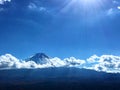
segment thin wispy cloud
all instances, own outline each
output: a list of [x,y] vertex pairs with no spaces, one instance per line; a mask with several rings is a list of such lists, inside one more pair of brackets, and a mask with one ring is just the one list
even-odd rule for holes
[[115,16],[120,14],[120,7],[118,6],[114,7],[116,8],[111,8],[107,10],[106,15],[111,17],[115,17]]
[[4,4],[6,2],[11,2],[11,0],[0,0],[0,4]]
[[107,15],[112,15],[114,12],[113,8],[111,8],[107,11]]
[[107,16],[109,16],[113,17],[119,14],[120,14],[120,10],[119,12],[120,8],[120,2],[117,0],[113,0],[112,3],[111,7],[109,8],[107,8],[109,9],[105,11],[107,11]]
[[29,9],[35,11],[47,11],[47,9],[45,7],[36,5],[35,3],[30,3],[28,6]]

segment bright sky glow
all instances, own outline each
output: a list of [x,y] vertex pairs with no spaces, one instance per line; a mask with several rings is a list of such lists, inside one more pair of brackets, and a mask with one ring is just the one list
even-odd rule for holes
[[100,0],[81,0],[79,1],[87,4],[94,4],[98,2]]
[[79,4],[90,5],[97,5],[102,4],[100,3],[105,1],[101,0],[72,0],[72,2],[75,2]]
[[[65,6],[62,11],[66,12],[67,11],[73,9],[74,9],[74,12],[78,12],[77,13],[81,11],[82,9],[82,11],[86,11],[87,9],[87,13],[92,11],[92,12],[96,13],[98,11],[102,10],[108,3],[108,1],[106,0],[70,0],[68,4],[66,5]],[[109,0],[109,2],[110,2],[110,1]]]

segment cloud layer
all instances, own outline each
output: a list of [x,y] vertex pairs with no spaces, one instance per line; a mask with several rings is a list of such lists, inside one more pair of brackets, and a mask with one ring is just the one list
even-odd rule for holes
[[120,72],[120,57],[119,56],[107,55],[103,55],[99,57],[95,55],[93,56],[91,56],[91,57],[87,59],[89,65],[90,63],[91,65],[92,66],[86,68],[90,68],[98,71],[113,72],[116,72],[114,73],[119,72]]
[[20,60],[10,54],[4,54],[6,55],[1,55],[0,58],[0,67],[1,71],[3,69],[20,69],[24,68],[29,69],[42,68],[57,67],[75,67],[80,68],[91,69],[93,70],[106,72],[111,73],[120,73],[120,56],[108,55],[103,55],[99,57],[100,56],[94,55],[92,56],[86,60],[77,59],[74,57],[66,58],[62,60],[60,58],[56,57],[48,59],[49,60],[46,60],[50,62],[47,62],[44,64],[37,63],[31,60],[27,61],[23,60]]
[[61,58],[56,57],[49,59],[45,58],[44,60],[48,61],[47,62],[43,64],[37,63],[36,62],[31,60],[27,61],[23,60],[20,60],[10,54],[7,54],[0,56],[0,68],[3,69],[13,69],[28,68],[40,68],[55,67],[59,67],[68,66],[69,67],[74,66],[78,66],[83,64],[86,62],[84,60],[80,60],[73,57],[67,58],[63,60],[59,59]]

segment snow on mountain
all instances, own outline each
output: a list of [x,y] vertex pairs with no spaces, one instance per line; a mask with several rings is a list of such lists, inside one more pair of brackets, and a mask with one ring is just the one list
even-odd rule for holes
[[34,61],[36,63],[40,64],[44,64],[51,63],[50,60],[50,59],[46,54],[42,53],[37,53],[31,57],[26,60],[29,61]]
[[84,60],[80,60],[73,57],[67,58],[66,58],[63,60],[61,60],[61,59],[57,57],[51,58],[44,53],[37,53],[31,57],[26,60],[29,61],[33,61],[38,64],[45,65],[46,64],[53,67],[57,67],[66,66],[70,66],[81,65],[85,63],[85,61]]

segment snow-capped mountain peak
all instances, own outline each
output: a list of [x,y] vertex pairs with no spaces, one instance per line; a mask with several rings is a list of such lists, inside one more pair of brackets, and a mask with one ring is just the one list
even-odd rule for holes
[[47,54],[41,53],[37,53],[31,57],[26,60],[31,61],[33,61],[40,64],[45,64],[50,63],[50,62],[49,58],[50,60],[49,56],[45,55]]

